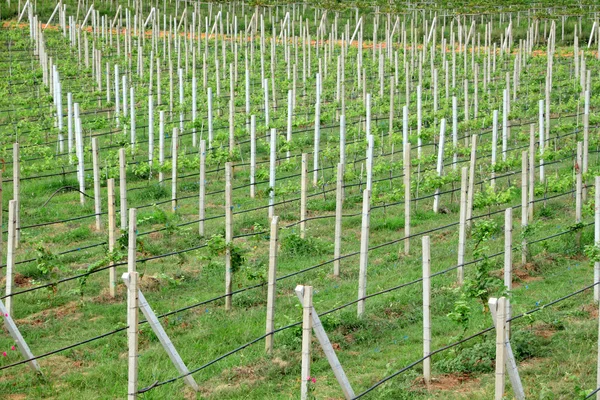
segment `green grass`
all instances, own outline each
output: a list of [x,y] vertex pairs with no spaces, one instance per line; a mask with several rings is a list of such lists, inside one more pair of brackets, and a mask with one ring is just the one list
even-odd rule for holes
[[[573,399],[595,386],[598,312],[590,290],[512,323],[512,344],[528,399]],[[364,318],[357,317],[355,304],[322,317],[323,325],[357,394],[422,357],[422,286],[419,282],[367,300]],[[116,299],[108,295],[108,271],[91,274],[84,287],[78,279],[14,297],[14,319],[36,356],[126,326],[126,290],[119,278]],[[125,331],[40,359],[43,376],[35,375],[24,365],[2,371],[0,392],[8,398],[99,399],[124,397],[127,392],[127,339]],[[180,380],[147,391],[142,398],[277,399],[297,397],[300,385],[301,327],[296,326],[274,334],[274,353],[266,356],[262,340],[193,374],[201,389],[196,395]],[[158,185],[156,169],[149,180],[136,167],[128,166],[127,181],[128,195],[129,207],[166,203],[138,209],[138,234],[165,228],[139,237],[138,260],[200,246],[224,230],[223,218],[206,221],[206,237],[199,237],[197,224],[177,225],[198,219],[198,160],[189,135],[182,139],[179,176],[178,196],[191,196],[171,212],[171,180]],[[222,299],[165,317],[160,321],[189,369],[196,369],[264,334],[267,290],[265,285],[233,295],[233,310],[226,311]],[[11,161],[11,144],[19,134],[23,160],[49,154],[43,159],[22,163],[23,178],[75,169],[65,157],[54,157],[54,146],[25,147],[55,137],[48,92],[37,95],[42,70],[26,58],[11,63],[12,88],[0,82],[0,109],[15,107],[17,112],[0,114],[0,153]],[[430,390],[424,388],[421,363],[374,390],[367,399],[490,399],[494,390],[494,332],[488,333],[432,357],[434,383]],[[582,247],[593,243],[593,228],[585,227],[580,234],[573,232],[530,246],[529,263],[521,266],[519,250],[514,252],[514,289],[509,295],[515,316],[591,284],[594,275]],[[106,245],[84,250],[84,246],[107,241],[107,217],[102,215],[102,230],[96,231],[94,217],[23,230],[17,260],[36,260],[16,267],[16,292],[87,271],[88,266],[106,257]],[[205,248],[137,263],[141,288],[154,311],[160,315],[224,294],[224,256]],[[293,289],[299,284],[314,286],[314,305],[319,314],[357,299],[358,259],[358,254],[341,260],[341,277],[334,277],[331,263],[277,282],[276,329],[300,321],[303,313]],[[307,221],[306,239],[300,239],[300,225],[282,228],[300,219],[298,200],[275,207],[281,222],[277,276],[281,277],[327,261],[333,257],[334,218]],[[94,213],[92,199],[80,205],[78,192],[62,191],[47,201],[58,188],[78,185],[73,173],[42,179],[23,180],[21,190],[23,227]],[[449,318],[462,294],[454,270],[432,279],[432,350],[491,326],[491,317],[477,299],[466,298],[469,311],[466,329]],[[391,155],[377,157],[373,205],[388,205],[371,211],[370,247],[401,239],[404,234],[404,204],[396,204],[394,188],[402,192],[402,178],[386,179],[401,174],[397,150],[393,164]],[[421,236],[411,239],[411,254],[405,257],[403,241],[369,252],[368,294],[422,278]],[[347,184],[362,184],[345,189],[344,214],[360,214],[343,218],[342,255],[359,251],[364,172],[362,168],[364,126],[353,121],[347,129]],[[522,75],[518,101],[512,104],[510,149],[527,145],[529,126],[515,124],[519,120],[535,120],[546,57],[532,57]],[[107,106],[101,93],[93,91],[89,68],[77,69],[77,54],[54,31],[45,32],[52,53],[64,61],[65,89],[76,93],[84,111],[96,111]],[[269,232],[234,240],[245,259],[233,278],[234,291],[267,281]],[[147,323],[140,326],[139,377],[140,389],[179,375]],[[532,240],[567,230],[574,223],[574,200],[571,195],[536,203]],[[547,160],[563,160],[546,168],[549,196],[572,189],[572,153],[577,140],[573,134],[551,144],[546,153]],[[457,222],[459,192],[440,196],[445,213],[433,214],[431,197],[412,204],[411,231],[416,234]],[[459,124],[460,135],[489,128],[491,111],[499,107],[504,74],[513,70],[511,60],[499,59],[497,72],[487,94],[480,90],[480,118]],[[336,164],[339,129],[334,118],[335,57],[325,84],[323,122],[335,126],[322,128],[323,168]],[[571,77],[571,58],[556,58],[552,112],[576,112],[579,91]],[[433,274],[456,265],[458,227],[431,231]],[[319,171],[320,186],[309,187],[308,216],[332,215],[335,210],[335,192],[322,193],[334,188],[335,168]],[[309,76],[307,96],[298,101],[295,131],[291,153],[311,152],[313,131],[297,121],[312,123],[314,83]],[[313,393],[317,399],[343,398],[319,344],[314,339],[311,375],[317,378]],[[102,211],[106,211],[105,177],[117,178],[117,143],[128,143],[128,130],[100,136],[102,173]],[[223,170],[228,112],[214,118],[224,145],[211,152],[206,170],[220,169],[207,175],[207,193],[224,190]],[[413,197],[433,194],[432,181],[423,170],[435,167],[435,148],[426,147],[420,170],[413,150]],[[476,216],[520,204],[520,173],[497,180],[498,190],[514,187],[505,201],[487,203],[473,212]],[[268,230],[267,208],[234,216],[234,234],[239,235]],[[267,205],[269,187],[264,183],[257,186],[257,197],[251,199],[248,186],[234,190],[234,212]],[[348,64],[347,113],[355,121],[365,115],[360,92],[354,86],[354,61]],[[139,108],[138,141],[146,140],[146,81],[133,76]],[[114,128],[112,117],[93,113],[83,119],[85,135],[105,133]],[[476,181],[489,177],[490,134],[481,135]],[[277,181],[277,201],[298,198],[299,176]],[[503,251],[502,212],[488,217],[500,227],[485,244],[487,255]],[[379,99],[377,79],[366,80],[374,96],[373,115],[387,115],[389,86]],[[0,350],[8,353],[0,359],[0,367],[22,360],[7,333],[0,335]],[[1,29],[1,44],[26,47],[29,41],[22,29]],[[581,125],[581,118],[553,118],[551,134],[571,132]],[[372,124],[377,146],[390,154],[387,126],[387,120]],[[207,196],[207,217],[223,215],[223,192]],[[299,158],[278,163],[277,178],[299,174]],[[278,66],[278,102],[282,105],[289,85],[282,61]],[[234,188],[249,183],[247,164],[234,167]],[[126,144],[128,162],[144,162],[148,156],[145,144],[139,144],[134,155]],[[263,123],[259,122],[258,159],[269,159]],[[506,172],[520,169],[520,149],[509,151]],[[274,125],[284,132],[286,109],[280,106],[272,115]],[[501,277],[502,257],[492,258],[488,277]],[[521,242],[520,212],[514,209],[514,245]],[[236,164],[248,163],[248,142],[232,157]],[[426,112],[424,136],[438,132],[432,115]],[[377,64],[365,50],[367,73],[376,78]],[[431,109],[430,80],[426,73],[424,107]],[[245,140],[245,115],[240,111],[234,120]],[[590,177],[598,172],[598,153],[590,154]],[[450,102],[440,99],[440,116],[450,117]],[[11,183],[4,182],[3,209],[12,195]],[[474,259],[475,239],[467,239],[467,260]],[[466,280],[476,279],[476,264],[465,267]],[[167,111],[167,83],[163,76],[163,105],[155,109]],[[261,96],[252,99],[252,112],[260,114]],[[401,139],[401,125],[391,138],[397,149]],[[7,62],[18,52],[0,52],[0,61]],[[584,221],[591,222],[593,206],[588,200]],[[586,52],[593,77],[599,64]],[[468,158],[468,145],[461,140],[457,151]],[[167,122],[166,133],[178,125],[177,116]],[[589,148],[594,151],[599,143],[594,129]],[[203,96],[199,101],[199,115],[207,115]],[[443,185],[442,191],[458,187],[456,180]],[[415,96],[411,91],[411,119],[415,114]],[[214,108],[226,107],[226,99],[218,98]],[[451,160],[453,150],[447,145],[444,159]],[[349,58],[356,59],[357,49],[349,48]],[[487,184],[476,186],[476,193],[485,191]],[[398,104],[406,102],[400,88]],[[463,78],[462,65],[458,63],[458,77]],[[209,85],[215,84],[211,65]],[[88,177],[87,194],[94,192]],[[535,196],[540,199],[546,194],[543,188]],[[3,177],[11,176],[10,162]],[[460,84],[452,94],[462,95]],[[255,65],[253,79],[261,76]],[[593,96],[592,110],[600,104]],[[25,92],[8,96],[16,88]],[[88,152],[85,167],[92,166]],[[127,269],[119,266],[117,278]],[[502,294],[494,288],[489,296]],[[168,137],[166,155],[171,151]]]

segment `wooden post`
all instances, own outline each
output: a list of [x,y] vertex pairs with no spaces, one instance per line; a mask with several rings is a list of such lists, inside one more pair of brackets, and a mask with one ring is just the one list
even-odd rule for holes
[[273,350],[273,337],[275,308],[276,288],[276,275],[277,261],[278,239],[278,216],[273,216],[271,220],[270,240],[269,249],[269,259],[268,282],[267,305],[266,330],[265,346],[267,354],[271,354]]
[[[492,168],[494,168],[496,164],[497,160],[497,146],[498,124],[498,110],[493,110],[493,118],[492,139],[491,160]],[[491,177],[491,187],[494,188],[496,183],[495,176],[495,172],[496,171],[492,170]]]
[[133,85],[130,89],[130,136],[131,150],[133,155],[135,153],[136,137],[136,132],[135,109],[135,105],[134,88]]
[[495,379],[495,400],[501,400],[504,398],[505,384],[505,345],[506,333],[505,329],[506,317],[506,299],[502,297],[497,300],[497,310],[495,328],[496,326],[496,344]]
[[27,362],[31,369],[38,373],[42,373],[38,363],[30,349],[27,343],[22,336],[10,313],[1,300],[0,301],[0,312],[3,317],[5,327],[13,339],[16,343],[19,350],[24,359],[30,359],[32,360]]
[[136,234],[137,228],[136,218],[137,214],[137,210],[133,208],[129,210],[128,263],[128,270],[127,277],[129,281],[127,302],[128,316],[127,320],[128,326],[128,399],[133,400],[137,398],[138,384],[138,325],[139,321],[138,306],[138,274],[136,271],[136,252],[137,238]]
[[[152,170],[154,154],[154,109],[153,96],[149,94],[148,99],[148,160],[151,171]],[[151,178],[152,174],[148,177]],[[152,71],[152,67],[150,70]]]
[[539,100],[539,121],[538,125],[539,129],[539,142],[540,164],[540,171],[539,173],[540,183],[544,184],[545,180],[544,166],[543,153],[544,155],[545,142],[544,133],[545,135],[544,124],[544,100]]
[[369,239],[370,204],[370,191],[366,189],[363,192],[362,220],[361,229],[360,256],[359,267],[358,301],[357,306],[357,313],[360,318],[364,315],[365,303],[364,297],[366,296],[367,280],[368,253]]
[[535,127],[533,123],[530,126],[530,136],[529,159],[529,199],[528,216],[528,220],[531,224],[533,221],[534,206],[535,188],[535,142],[534,131]]
[[[596,246],[600,246],[600,176],[595,176],[595,188],[594,211],[594,216],[595,220],[594,229],[594,242]],[[600,299],[600,289],[598,284],[597,284],[600,280],[600,262],[596,261],[594,264],[594,283],[596,284],[594,287],[594,299],[597,303]]]
[[[583,148],[582,169],[582,173],[585,174],[588,172],[589,143],[589,112],[590,94],[589,90],[585,90],[585,99],[583,121]],[[585,185],[583,189],[583,201],[585,202],[587,198],[587,185]]]
[[205,204],[206,182],[206,141],[201,139],[200,144],[200,160],[199,183],[199,236],[205,236]]
[[164,180],[164,173],[163,169],[164,163],[164,149],[165,129],[164,131],[165,125],[165,111],[161,110],[159,113],[159,170],[159,174],[158,176],[159,184],[162,185]]
[[304,286],[303,307],[302,341],[301,375],[301,400],[308,400],[308,388],[310,376],[311,353],[312,325],[312,302],[313,290],[312,286]]
[[[116,208],[115,187],[114,178],[107,179],[108,205],[108,249],[111,256],[115,250],[116,242]],[[114,298],[116,295],[116,267],[111,267],[109,270],[109,290],[110,296]],[[114,264],[111,260],[111,265]]]
[[[292,90],[288,90],[288,104],[287,123],[287,134],[286,139],[289,147],[291,145],[292,137],[292,131],[293,109],[293,101],[292,94],[293,96]],[[290,156],[290,151],[288,146],[288,149],[286,153],[286,156],[289,162]]]
[[126,172],[125,149],[123,148],[119,149],[120,181],[120,207],[121,225],[121,229],[124,230],[127,228],[127,197],[126,176]]
[[407,142],[404,144],[403,159],[403,166],[404,200],[404,234],[405,238],[404,243],[404,254],[408,256],[410,249],[410,219],[411,197],[411,181],[410,177],[411,171],[411,144]]
[[477,135],[472,135],[471,146],[471,153],[469,173],[468,190],[467,200],[466,219],[466,225],[469,229],[471,225],[472,210],[473,206],[474,190],[475,172],[477,141]]
[[335,223],[334,244],[334,269],[333,273],[335,277],[339,277],[340,273],[340,266],[341,246],[342,224],[343,198],[344,169],[344,164],[340,162],[337,169],[336,199]]
[[431,382],[431,358],[428,357],[431,351],[431,326],[430,303],[431,296],[430,269],[431,260],[430,255],[430,236],[422,236],[422,242],[423,290],[423,357],[427,357],[423,359],[423,374],[426,385],[429,389]]
[[256,157],[256,116],[251,114],[250,125],[250,197],[254,199],[256,190],[255,185]]
[[[443,169],[444,147],[445,143],[445,139],[446,119],[442,118],[440,126],[440,133],[438,147],[438,154],[436,170],[438,177],[442,176]],[[437,214],[439,209],[440,196],[439,194],[440,190],[438,187],[435,192],[433,207],[433,211]]]
[[274,214],[275,190],[276,176],[276,150],[277,136],[277,132],[275,128],[271,129],[270,144],[270,161],[269,165],[270,169],[269,178],[269,189],[270,187],[269,196],[269,205],[268,214],[269,218],[272,218]]
[[[316,90],[315,111],[314,134],[314,140],[313,163],[313,186],[316,186],[318,182],[319,156],[320,148],[320,109],[321,111],[320,102],[320,74],[316,75],[317,86]],[[367,112],[369,111],[368,104],[369,104],[367,101]]]
[[[156,315],[145,298],[142,292],[138,288],[138,304],[150,326],[172,362],[180,374],[184,376],[184,381],[195,391],[199,390],[198,386],[190,372],[168,336]],[[123,279],[128,289],[130,285],[130,279],[128,275],[124,274]]]
[[503,112],[502,119],[503,117],[502,124],[502,161],[506,161],[507,154],[508,138],[508,89],[503,89]]
[[[311,310],[312,314],[312,323],[314,332],[330,365],[337,380],[341,387],[345,397],[348,400],[353,399],[355,395],[353,390],[341,365],[336,355],[332,345],[324,329],[317,313],[313,306]],[[295,289],[296,294],[300,302],[303,303],[304,295],[304,286],[298,285]]]
[[300,211],[300,235],[303,240],[305,238],[306,230],[307,203],[308,172],[307,168],[308,164],[308,155],[305,153],[302,154],[301,173],[301,188]]
[[10,200],[9,203],[8,227],[7,250],[6,273],[5,279],[6,293],[6,304],[7,314],[12,315],[12,299],[13,273],[15,265],[16,234],[17,204],[17,200]]
[[575,168],[576,172],[576,210],[575,215],[576,223],[582,223],[582,142],[577,142],[577,156]]
[[19,247],[20,239],[20,146],[18,142],[14,142],[13,145],[13,200],[16,201],[15,212],[15,232],[14,247],[17,248]]
[[[505,210],[505,226],[504,230],[505,234],[504,249],[504,285],[508,293],[510,293],[512,289],[512,208],[510,207]],[[510,319],[511,313],[510,305],[507,303],[506,314],[506,319]],[[510,336],[510,322],[507,322],[506,326],[507,338]]]
[[226,243],[225,258],[225,289],[226,295],[225,304],[226,310],[231,310],[232,304],[232,283],[231,248],[233,237],[233,220],[232,197],[232,186],[231,182],[232,178],[232,163],[228,161],[225,165],[225,178],[226,182],[225,189],[225,239]]
[[[514,395],[517,400],[525,400],[525,396],[522,383],[519,374],[512,349],[508,336],[505,336],[504,345],[506,372],[508,373]],[[496,326],[497,319],[498,299],[494,298],[490,298],[488,303],[494,325]],[[505,304],[509,305],[510,301],[507,299]]]
[[96,220],[96,230],[101,230],[101,215],[100,180],[100,176],[98,148],[98,141],[95,136],[92,140],[92,146],[93,168],[94,190],[94,197]]
[[172,141],[172,180],[171,184],[172,186],[171,195],[171,199],[172,211],[175,212],[177,208],[177,180],[178,158],[178,140],[179,132],[178,128],[173,128]]
[[208,110],[208,144],[209,148],[212,148],[213,134],[213,103],[212,88],[209,87],[207,92]]
[[466,233],[467,207],[468,187],[468,172],[467,167],[462,167],[461,172],[461,188],[460,201],[459,224],[459,230],[458,249],[457,253],[458,257],[457,264],[458,265],[457,272],[457,280],[459,285],[463,285],[464,275],[464,265]]
[[[528,155],[527,151],[522,151],[522,164],[521,168],[522,172],[521,177],[521,229],[523,233],[525,232],[528,226],[528,169]],[[527,239],[524,234],[522,240],[521,253],[521,261],[522,265],[525,265],[527,261]]]

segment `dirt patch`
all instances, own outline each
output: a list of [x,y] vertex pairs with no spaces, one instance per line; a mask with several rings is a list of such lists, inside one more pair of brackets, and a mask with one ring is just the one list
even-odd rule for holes
[[551,325],[544,323],[538,323],[540,324],[535,324],[530,330],[537,336],[547,339],[551,338],[556,332],[556,328]]
[[[443,391],[451,391],[457,393],[469,392],[472,388],[472,386],[479,383],[479,379],[473,377],[467,374],[450,374],[433,377],[430,386],[430,390]],[[419,378],[416,383],[421,386],[425,386],[423,379]]]
[[537,268],[533,263],[528,263],[524,265],[513,270],[513,276],[517,279],[513,284],[513,288],[515,288],[534,281],[539,281],[543,279],[541,276],[533,276],[531,275],[537,272]]
[[29,278],[21,274],[17,273],[16,273],[13,280],[15,285],[18,287],[30,287],[31,285],[31,278]]
[[63,319],[68,316],[72,319],[79,319],[83,314],[80,312],[78,312],[79,308],[78,302],[72,301],[61,306],[50,309],[43,310],[37,313],[32,314],[27,317],[16,321],[18,324],[33,325],[40,325],[49,320],[54,319]]
[[598,306],[595,304],[590,303],[583,306],[582,309],[587,313],[588,313],[590,319],[594,319],[594,320],[598,319],[599,309],[598,311]]
[[157,278],[152,276],[146,275],[145,275],[140,278],[139,287],[143,292],[155,291],[159,289],[160,285],[160,280]]
[[96,303],[103,303],[107,304],[120,303],[125,299],[125,284],[118,284],[116,287],[115,297],[111,297],[109,288],[103,288],[99,295],[93,298],[92,301]]
[[45,369],[47,371],[51,371],[52,376],[57,377],[61,377],[82,367],[83,363],[80,361],[76,361],[64,356],[58,355],[54,355],[54,356],[47,358],[44,363]]

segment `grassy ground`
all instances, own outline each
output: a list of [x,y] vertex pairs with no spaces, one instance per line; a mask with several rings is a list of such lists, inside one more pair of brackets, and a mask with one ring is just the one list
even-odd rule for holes
[[[512,342],[528,399],[574,399],[595,386],[598,312],[590,290],[516,321],[512,327]],[[323,324],[356,393],[422,357],[422,286],[416,283],[367,300],[365,317],[357,318],[355,304],[322,317]],[[126,326],[125,287],[119,283],[115,299],[108,295],[108,271],[91,274],[84,285],[78,279],[14,297],[14,318],[36,356]],[[267,357],[262,340],[193,374],[201,393],[194,393],[180,380],[147,391],[142,398],[277,399],[297,397],[300,384],[300,326],[274,334],[275,353]],[[127,341],[125,331],[40,359],[44,374],[38,377],[23,365],[1,371],[0,393],[7,398],[122,398],[127,390]],[[17,28],[0,30],[2,42],[13,50],[0,53],[1,62],[11,66],[10,79],[2,82],[2,131],[2,155],[10,161],[11,142],[20,137],[23,158],[40,158],[22,163],[23,178],[75,169],[65,157],[54,157],[55,146],[40,144],[54,137],[50,98],[40,84],[41,71],[27,50],[28,40]],[[192,175],[179,181],[179,196],[192,196],[179,202],[176,212],[170,212],[170,181],[163,187],[132,165],[149,157],[143,145],[128,153],[128,188],[129,206],[147,206],[138,210],[139,260],[201,245],[224,230],[223,218],[206,221],[207,237],[199,237],[197,225],[177,226],[197,218],[197,155],[188,136],[183,139],[180,174]],[[232,311],[225,311],[222,299],[162,318],[163,325],[187,365],[193,370],[265,333],[266,286],[235,294]],[[509,294],[515,316],[591,284],[594,274],[582,249],[593,242],[593,230],[590,226],[530,246],[529,261],[521,266],[519,250],[514,253],[514,290]],[[422,382],[420,364],[377,388],[365,398],[398,399],[490,399],[494,389],[494,332],[489,333],[432,357],[434,382],[428,391]],[[36,259],[16,267],[17,292],[79,273],[106,255],[106,247],[83,248],[107,240],[105,215],[102,230],[97,232],[92,218],[23,230],[17,260]],[[138,263],[142,291],[158,315],[223,295],[224,257],[208,248]],[[523,74],[519,100],[513,105],[514,121],[505,171],[516,173],[497,180],[498,191],[506,197],[495,202],[486,193],[487,181],[476,187],[479,196],[475,217],[520,204],[520,151],[528,142],[529,125],[516,126],[516,120],[535,120],[546,57],[534,57]],[[332,263],[277,282],[276,329],[301,320],[302,310],[293,290],[297,284],[313,285],[315,310],[321,313],[357,299],[358,255],[341,260],[341,277],[334,277]],[[491,316],[476,297],[457,286],[455,270],[432,278],[432,350],[491,326]],[[22,182],[22,222],[24,226],[93,213],[93,200],[80,207],[78,193],[68,192],[49,197],[63,186],[78,186],[73,173]],[[308,221],[307,239],[300,240],[298,224],[281,230],[278,278],[333,258],[333,218]],[[411,238],[411,254],[404,256],[402,241],[369,252],[368,294],[421,278],[421,237]],[[536,192],[537,199],[568,192],[573,188],[573,153],[581,118],[554,118],[551,144],[545,160],[558,162],[545,168],[549,183]],[[47,31],[48,44],[65,64],[65,85],[92,114],[85,117],[85,135],[107,132],[113,120],[98,111],[109,105],[98,103],[87,73],[76,68],[77,57],[55,32]],[[332,215],[336,207],[333,180],[338,153],[338,127],[322,130],[323,167],[319,187],[310,189],[309,216]],[[382,143],[379,134],[387,132],[387,121],[373,124],[378,150],[382,145],[387,156],[376,155],[373,206],[393,202],[394,189],[402,189],[400,154],[393,155],[386,136]],[[535,222],[526,237],[534,241],[572,228],[575,204],[572,193],[536,204]],[[246,259],[234,273],[234,290],[265,282],[269,234],[261,233],[234,240]],[[139,387],[179,376],[148,325],[140,326]],[[501,80],[480,96],[482,117],[471,124],[461,122],[460,134],[481,132],[476,180],[489,178],[490,134],[489,111],[498,108],[503,84]],[[476,219],[467,247],[467,260],[503,251],[503,213]],[[413,204],[411,228],[416,234],[458,222],[458,192],[441,195],[443,213],[433,214],[431,197]],[[404,237],[403,204],[372,209],[370,247]],[[556,60],[553,112],[577,113],[579,88],[572,81],[570,59]],[[440,272],[457,264],[457,225],[431,232],[432,272]],[[467,281],[484,286],[483,299],[503,293],[495,278],[502,277],[502,256],[464,267]],[[313,341],[314,398],[342,399],[341,392],[317,342]],[[364,130],[359,123],[349,124],[348,137],[360,144],[348,144],[347,184],[361,182]],[[295,128],[307,131],[294,134],[293,154],[311,151],[312,137],[311,119],[313,89],[308,87]],[[300,158],[279,162],[277,177],[291,177],[278,183],[277,201],[298,197]],[[101,137],[103,177],[119,177],[114,165],[117,147],[126,146],[127,136],[119,132]],[[268,228],[267,208],[234,215],[234,233],[238,235],[262,232]],[[359,250],[361,217],[357,215],[343,218],[342,255]],[[235,212],[267,205],[267,184],[260,183],[256,199],[250,199],[247,186],[234,191]],[[21,359],[8,334],[0,335],[0,368]],[[224,189],[222,165],[215,155],[210,162],[207,193]],[[360,214],[362,184],[347,188],[344,214]],[[299,221],[297,201],[276,206],[282,227]],[[430,174],[414,172],[413,197],[429,195],[432,191]],[[222,215],[224,202],[222,192],[208,196],[207,217]],[[425,147],[421,163],[413,157],[414,171],[434,168],[435,148]],[[348,91],[348,111],[358,119],[365,113],[358,93]],[[598,139],[592,134],[589,181],[598,168]],[[235,167],[234,187],[248,184],[248,167]],[[463,326],[447,316],[461,305],[469,310]],[[521,243],[520,212],[515,208],[514,245]],[[323,109],[323,120],[335,124],[334,101]],[[374,100],[374,115],[386,115],[386,98]],[[146,116],[137,119],[140,141],[147,139]],[[457,188],[457,175],[445,167],[450,179],[441,190]],[[277,128],[285,127],[285,109],[273,114]],[[437,127],[428,113],[425,132],[434,138]],[[267,142],[259,141],[259,159],[267,160]],[[247,162],[248,146],[240,146],[238,164]],[[585,204],[584,223],[592,221],[593,204]],[[490,232],[490,239],[477,246],[477,232]],[[498,77],[513,66],[509,60],[499,64]],[[460,142],[461,162],[468,158],[468,147]],[[138,82],[137,99],[144,99],[146,88]],[[12,192],[5,181],[4,209]],[[445,101],[439,114],[448,117],[449,102]],[[402,128],[391,138],[397,147]],[[452,160],[452,149],[446,149],[445,160]],[[431,97],[425,94],[425,107],[431,107]],[[216,120],[226,126],[227,113]],[[226,127],[218,139],[226,143]],[[237,138],[248,138],[240,127]],[[107,190],[102,187],[103,209]],[[592,59],[587,67],[598,69]],[[142,113],[146,102],[138,100]],[[176,121],[167,124],[169,133]]]

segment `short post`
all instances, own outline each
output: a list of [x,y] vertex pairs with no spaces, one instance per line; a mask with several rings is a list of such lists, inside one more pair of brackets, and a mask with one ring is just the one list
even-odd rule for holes
[[431,275],[430,266],[431,262],[430,255],[430,236],[422,236],[422,243],[423,289],[423,357],[425,357],[423,361],[423,372],[425,384],[429,388],[431,381],[431,358],[429,357],[431,350],[431,327],[430,304],[431,292],[430,273]]
[[301,378],[301,400],[308,400],[308,388],[310,376],[311,350],[312,328],[312,304],[313,290],[312,286],[304,286],[303,309],[302,338]]
[[271,354],[273,350],[273,340],[274,320],[275,309],[276,287],[276,274],[277,260],[278,238],[278,216],[273,216],[271,222],[269,252],[268,286],[267,301],[266,333],[265,343],[266,353]]
[[[114,177],[107,180],[108,207],[108,248],[111,258],[116,246],[116,202]],[[109,270],[109,290],[110,296],[114,298],[116,295],[116,267],[111,267]],[[112,260],[111,265],[115,263]]]
[[357,304],[357,313],[360,318],[364,315],[365,303],[364,297],[366,296],[367,278],[368,254],[369,239],[370,205],[370,191],[366,189],[363,192],[362,220],[361,227],[360,258],[359,265],[358,303]]

